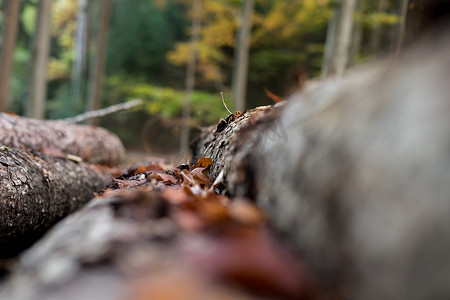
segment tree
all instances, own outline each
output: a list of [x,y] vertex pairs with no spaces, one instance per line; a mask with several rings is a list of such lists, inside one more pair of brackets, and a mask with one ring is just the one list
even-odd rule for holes
[[349,67],[357,63],[358,56],[360,52],[361,48],[362,40],[363,26],[362,21],[362,17],[364,2],[364,0],[357,0],[356,10],[359,17],[355,20],[354,24],[352,41],[350,57],[349,58],[349,64],[348,62]]
[[10,80],[12,68],[14,48],[15,48],[18,24],[19,19],[20,1],[10,0],[5,3],[7,4],[6,11],[4,15],[4,26],[2,34],[2,38],[3,38],[0,56],[0,111],[6,111],[8,107],[9,87]]
[[73,99],[77,104],[81,104],[81,98],[82,80],[84,72],[86,68],[87,60],[86,54],[87,46],[87,24],[88,0],[78,0],[78,8],[76,24],[75,41],[73,49],[74,49],[73,69],[72,78],[72,87]]
[[398,30],[396,47],[395,52],[395,53],[397,57],[400,53],[402,49],[404,42],[404,37],[406,29],[406,18],[408,7],[408,0],[401,0],[400,14],[400,18]]
[[353,16],[356,4],[356,0],[342,0],[339,10],[340,8],[339,18],[337,24],[336,32],[330,32],[330,34],[335,34],[333,51],[333,55],[331,57],[330,66],[326,73],[331,75],[342,76],[347,66],[350,49],[352,32],[353,24]]
[[35,118],[43,119],[45,115],[45,105],[47,93],[47,71],[50,46],[51,5],[52,0],[43,0],[38,2],[38,12],[36,20],[36,30],[33,45],[30,83],[28,104],[27,102],[26,116]]
[[[107,40],[109,27],[111,6],[111,0],[103,0],[101,7],[100,26],[98,35],[96,48],[97,50],[94,66],[93,75],[91,81],[88,103],[87,102],[86,110],[94,110],[100,108],[101,93],[104,71],[105,57],[107,44]],[[96,121],[95,119],[91,120],[95,123]]]
[[[380,48],[381,37],[382,29],[382,24],[381,24],[374,27],[371,34],[370,45],[371,52],[375,55],[379,54]],[[387,10],[388,0],[380,0],[378,1],[377,12],[379,13],[383,13]]]
[[197,60],[198,44],[200,35],[201,23],[200,15],[202,7],[202,0],[193,0],[192,4],[193,6],[192,10],[193,14],[192,27],[191,39],[190,48],[190,58],[188,64],[186,73],[185,90],[185,96],[183,106],[183,123],[180,138],[180,152],[185,155],[188,152],[190,139],[190,127],[191,103],[192,93],[194,89],[195,85],[195,73]]
[[333,2],[331,3],[333,12],[328,24],[327,32],[326,37],[324,54],[323,59],[321,73],[323,77],[328,75],[335,49],[335,42],[337,31],[338,22],[340,18],[340,7],[337,3]]
[[247,85],[248,60],[250,45],[250,36],[252,25],[252,19],[254,8],[254,0],[245,0],[243,4],[241,4],[242,10],[241,22],[235,44],[234,71],[232,90],[234,103],[235,103],[235,109],[241,111],[245,109],[245,101]]

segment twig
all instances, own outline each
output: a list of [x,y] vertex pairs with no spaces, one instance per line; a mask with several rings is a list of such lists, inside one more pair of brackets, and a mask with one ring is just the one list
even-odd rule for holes
[[62,119],[59,120],[64,121],[70,123],[77,123],[90,119],[100,117],[117,112],[117,111],[126,110],[140,105],[144,102],[140,99],[135,99],[135,100],[113,105],[102,109],[90,111],[76,116]]
[[232,113],[228,108],[224,100],[223,93],[224,92],[220,92],[221,99],[224,106],[229,113],[229,114],[233,114]]

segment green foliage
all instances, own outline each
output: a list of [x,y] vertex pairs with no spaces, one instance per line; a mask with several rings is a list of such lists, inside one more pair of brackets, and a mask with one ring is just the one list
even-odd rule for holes
[[165,56],[167,51],[172,48],[176,40],[183,38],[183,32],[185,25],[185,21],[180,14],[180,7],[176,5],[173,1],[168,1],[163,5],[159,5],[153,1],[143,0],[128,1],[120,0],[115,2],[111,16],[111,25],[109,37],[109,44],[107,60],[107,74],[131,73],[155,80],[160,80],[161,74],[166,63]]
[[10,84],[11,84],[10,95],[10,110],[16,113],[22,113],[24,107],[25,101],[27,95],[25,87],[28,82],[28,61],[29,63],[31,53],[25,48],[20,46],[15,49],[14,55],[14,65],[13,72]]
[[[117,103],[129,99],[138,98],[144,100],[143,110],[150,115],[159,115],[163,118],[167,119],[172,118],[180,118],[182,114],[183,103],[185,96],[184,92],[175,90],[169,87],[161,87],[149,84],[141,80],[128,80],[122,77],[117,76],[108,78],[106,92],[107,94],[105,98]],[[206,92],[194,91],[191,98],[192,125],[200,125],[211,124],[222,118],[226,117],[227,113],[221,102],[219,94],[211,94]]]

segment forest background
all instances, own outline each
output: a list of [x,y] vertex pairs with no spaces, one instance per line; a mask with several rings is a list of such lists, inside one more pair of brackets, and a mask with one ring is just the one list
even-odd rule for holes
[[[196,57],[194,68],[194,90],[189,93],[191,102],[189,124],[192,130],[214,123],[228,115],[219,97],[222,91],[231,110],[235,108],[232,94],[233,78],[236,74],[236,56],[239,33],[244,21],[244,0],[205,0],[195,14],[192,0],[106,0],[98,1],[76,0],[21,0],[18,14],[17,41],[12,54],[13,63],[8,100],[8,111],[21,115],[27,115],[27,106],[33,93],[32,76],[33,53],[42,20],[50,20],[48,61],[43,69],[38,71],[45,81],[46,87],[43,118],[58,119],[74,116],[92,108],[89,99],[93,84],[99,75],[94,71],[99,58],[104,60],[104,77],[100,86],[100,108],[138,98],[145,103],[138,108],[101,118],[100,124],[118,134],[128,148],[144,149],[153,153],[177,151],[183,120],[183,103],[186,97],[186,73],[192,57],[192,44],[195,43]],[[339,16],[339,9],[344,1],[316,0],[254,0],[250,17],[249,54],[245,108],[274,103],[266,94],[266,90],[285,98],[298,88],[306,78],[323,76],[326,69],[326,46],[330,41],[330,28]],[[401,32],[404,0],[354,0],[351,43],[347,50],[347,67],[395,52]],[[8,2],[17,0],[1,0],[0,5],[0,29],[4,32],[4,20]],[[42,2],[49,2],[48,10],[42,19]],[[105,48],[102,54],[98,41],[105,35]],[[198,28],[197,41],[193,36],[196,19]],[[4,33],[0,37],[0,46],[3,42]]]

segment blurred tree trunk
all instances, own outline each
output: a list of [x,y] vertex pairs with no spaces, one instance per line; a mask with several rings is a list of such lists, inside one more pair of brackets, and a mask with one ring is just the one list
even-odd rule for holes
[[244,0],[242,5],[243,7],[240,25],[235,45],[234,74],[232,92],[236,110],[243,111],[246,105],[245,102],[247,83],[248,63],[251,33],[253,11],[254,11],[254,0]]
[[50,46],[51,12],[51,0],[43,0],[38,2],[38,14],[36,19],[35,34],[33,44],[31,67],[31,73],[29,95],[26,111],[26,116],[34,118],[43,119],[45,115],[45,105],[47,90],[47,82],[46,78],[49,52]]
[[335,41],[337,32],[337,28],[340,15],[341,6],[333,3],[334,7],[332,8],[333,12],[328,24],[327,32],[326,37],[324,54],[322,68],[322,77],[328,75],[331,63],[332,58],[334,54],[335,48]]
[[408,7],[408,0],[402,0],[401,3],[400,17],[398,30],[397,37],[395,53],[397,57],[399,55],[403,47],[405,37],[406,25],[406,19]]
[[82,85],[83,71],[86,67],[87,32],[87,20],[88,0],[78,0],[78,7],[76,27],[74,49],[74,57],[72,79],[72,93],[74,101],[77,103],[77,107],[81,106],[82,96]]
[[18,23],[19,19],[20,1],[10,0],[6,2],[6,8],[3,21],[2,44],[0,56],[0,111],[5,111],[8,109],[9,95],[9,84],[11,75],[13,59],[14,50],[16,42]]
[[364,6],[364,0],[357,0],[357,5],[356,10],[359,14],[360,15],[358,19],[354,21],[353,36],[352,41],[351,52],[348,65],[352,66],[357,63],[358,57],[359,54],[361,49],[362,35],[362,17]]
[[192,12],[193,16],[192,25],[191,39],[190,52],[190,56],[187,67],[185,83],[185,96],[183,106],[183,123],[181,131],[180,140],[180,153],[187,154],[189,149],[190,135],[190,126],[191,104],[192,93],[194,89],[195,85],[195,72],[197,60],[198,43],[199,41],[201,26],[201,22],[200,15],[202,7],[202,0],[193,0],[192,5]]
[[342,0],[341,4],[339,20],[338,21],[334,48],[333,54],[331,58],[328,74],[333,75],[340,77],[344,74],[348,62],[350,50],[353,24],[353,17],[356,5],[356,0]]
[[[375,28],[373,28],[370,41],[370,52],[375,56],[379,56],[381,39],[381,34],[383,30],[383,28],[382,24],[378,24]],[[388,0],[379,0],[378,2],[377,13],[383,13],[387,10]]]
[[[111,4],[111,0],[103,0],[101,4],[100,19],[100,26],[98,35],[96,48],[97,52],[94,64],[92,80],[90,84],[89,99],[86,108],[87,111],[96,109],[100,108],[101,92],[102,84],[103,80],[106,50],[108,38],[109,25],[110,21]],[[96,123],[98,119],[92,119],[90,123]]]

